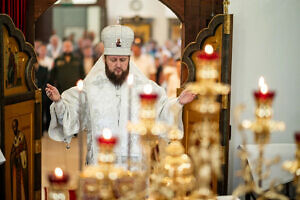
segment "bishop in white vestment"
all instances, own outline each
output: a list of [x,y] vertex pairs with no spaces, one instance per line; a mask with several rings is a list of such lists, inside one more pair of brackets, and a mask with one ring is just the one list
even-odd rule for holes
[[[104,128],[109,128],[120,139],[115,151],[119,161],[127,157],[127,136],[128,110],[129,104],[128,93],[129,87],[126,81],[127,75],[132,74],[134,78],[134,83],[132,87],[131,107],[132,111],[132,120],[137,121],[138,117],[140,102],[138,94],[142,92],[144,85],[151,84],[154,92],[158,93],[157,110],[158,119],[170,123],[173,118],[173,114],[170,110],[171,106],[176,105],[181,108],[185,104],[191,102],[196,96],[188,91],[182,93],[179,98],[168,99],[164,89],[160,87],[154,82],[149,80],[135,65],[130,59],[130,49],[134,36],[133,32],[129,27],[118,25],[106,27],[102,32],[102,38],[105,47],[104,54],[96,63],[84,80],[84,86],[81,95],[76,86],[67,90],[60,96],[56,88],[48,84],[46,91],[47,96],[54,101],[50,107],[51,117],[51,121],[49,129],[49,136],[56,141],[61,141],[70,142],[73,135],[79,133],[81,129],[87,131],[87,154],[86,158],[87,164],[95,164],[97,160],[98,147],[96,143],[97,138],[101,133]],[[131,142],[132,146],[132,157],[140,157],[141,151],[139,144],[138,137],[134,135]]]

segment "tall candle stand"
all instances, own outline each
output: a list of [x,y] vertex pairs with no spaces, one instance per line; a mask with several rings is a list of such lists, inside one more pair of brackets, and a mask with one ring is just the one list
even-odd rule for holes
[[132,132],[138,133],[140,137],[140,140],[143,151],[143,159],[142,163],[146,169],[146,181],[148,185],[147,190],[148,190],[146,195],[149,197],[150,180],[150,176],[159,161],[159,156],[158,145],[160,140],[159,136],[166,132],[165,124],[156,122],[156,108],[155,108],[158,95],[152,91],[152,86],[148,83],[144,88],[144,93],[140,94],[141,105],[140,109],[139,118],[139,122],[135,124],[129,123],[128,129]]
[[300,132],[296,132],[298,133],[295,133],[295,142],[297,147],[296,151],[295,160],[293,161],[288,161],[284,162],[283,167],[284,169],[294,175],[294,184],[296,187],[296,200],[300,200],[300,164]]
[[[131,115],[132,93],[133,78],[133,76],[134,75],[130,74],[127,79],[128,91],[128,121],[130,124],[131,120]],[[127,143],[127,168],[130,172],[131,168],[131,134],[129,129],[128,128]]]
[[187,89],[196,94],[198,94],[196,99],[191,103],[191,109],[197,112],[199,117],[199,121],[193,125],[193,132],[190,138],[190,148],[189,152],[195,165],[197,182],[197,189],[192,193],[191,198],[194,199],[216,199],[216,195],[213,190],[211,185],[213,176],[219,177],[220,173],[221,157],[220,153],[219,126],[218,115],[220,111],[220,104],[217,100],[218,95],[228,95],[230,89],[229,85],[218,82],[220,67],[220,59],[217,53],[213,51],[213,47],[210,45],[206,45],[204,50],[197,56],[196,69],[196,82],[187,85]]
[[178,129],[178,118],[179,114],[175,106],[173,109],[174,115],[174,124],[170,128],[168,132],[168,138],[170,142],[166,148],[166,157],[162,161],[162,169],[163,178],[162,182],[164,186],[170,190],[172,195],[168,197],[168,199],[177,200],[183,200],[187,198],[187,193],[193,191],[196,181],[194,175],[194,171],[193,164],[191,160],[188,155],[184,153],[184,148],[181,142],[183,135],[182,131]]
[[100,151],[98,155],[98,165],[93,165],[87,166],[80,175],[79,188],[79,199],[86,200],[95,199],[108,200],[112,200],[117,199],[117,192],[119,191],[117,183],[119,179],[121,179],[124,173],[125,173],[123,169],[115,166],[116,156],[113,150],[114,147],[117,142],[117,138],[113,137],[111,131],[108,129],[104,129],[102,136],[98,138],[98,143]]
[[[272,120],[273,112],[272,105],[275,94],[275,91],[269,91],[267,85],[261,76],[259,83],[260,90],[254,92],[254,94],[256,105],[255,113],[256,119],[252,122],[249,120],[244,120],[239,126],[240,130],[249,130],[253,131],[254,135],[254,140],[258,147],[258,153],[257,164],[255,172],[258,177],[258,182],[257,186],[253,181],[250,180],[250,172],[248,167],[246,163],[248,154],[245,146],[246,142],[243,138],[244,148],[240,155],[243,164],[242,175],[247,185],[242,185],[237,188],[234,192],[234,196],[240,195],[244,192],[252,192],[257,194],[259,199],[287,199],[285,196],[278,193],[276,188],[272,185],[268,191],[264,191],[262,188],[263,183],[263,179],[267,178],[269,173],[270,167],[272,164],[276,162],[276,158],[267,165],[264,161],[264,149],[265,145],[269,143],[270,137],[271,132],[278,131],[283,131],[285,127],[284,122],[277,122]],[[265,172],[262,171],[265,166]]]
[[78,116],[79,120],[79,128],[78,139],[79,157],[79,169],[80,173],[82,171],[83,155],[83,137],[81,132],[82,130],[82,115],[83,111],[82,109],[83,105],[82,104],[82,99],[83,85],[83,80],[79,79],[81,80],[77,81],[77,89],[79,93],[79,112]]

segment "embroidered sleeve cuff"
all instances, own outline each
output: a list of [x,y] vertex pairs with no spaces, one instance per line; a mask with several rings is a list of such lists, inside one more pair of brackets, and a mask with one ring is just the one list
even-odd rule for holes
[[54,107],[56,114],[59,119],[63,117],[65,109],[65,107],[62,99],[58,100],[60,101],[54,103],[55,107]]

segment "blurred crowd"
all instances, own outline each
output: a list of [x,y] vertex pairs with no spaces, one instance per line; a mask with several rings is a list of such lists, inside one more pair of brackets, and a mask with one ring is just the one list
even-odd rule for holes
[[[46,44],[38,40],[35,41],[34,47],[37,54],[38,63],[35,66],[35,80],[37,87],[42,88],[43,108],[43,131],[47,131],[50,123],[50,114],[49,109],[51,102],[47,97],[44,90],[47,83],[54,85],[59,91],[61,93],[71,87],[75,86],[77,81],[84,78],[89,72],[95,63],[101,56],[104,50],[103,42],[95,43],[95,34],[92,32],[85,32],[76,42],[74,38],[74,34],[62,39],[57,35],[53,34],[49,39],[49,43]],[[163,46],[159,46],[157,42],[153,40],[144,43],[142,38],[136,37],[134,40],[132,47],[132,54],[131,58],[142,72],[150,79],[165,88],[166,92],[169,97],[176,97],[176,89],[180,87],[180,78],[181,64],[180,60],[181,50],[180,41],[175,41],[167,40]]]

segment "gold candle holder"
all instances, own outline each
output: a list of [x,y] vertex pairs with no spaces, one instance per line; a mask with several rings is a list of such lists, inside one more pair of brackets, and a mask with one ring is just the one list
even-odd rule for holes
[[191,192],[194,188],[196,180],[194,176],[194,171],[192,162],[188,155],[184,153],[184,148],[180,140],[182,139],[183,133],[174,125],[168,133],[168,137],[171,142],[166,149],[166,156],[162,162],[163,168],[163,172],[164,176],[163,181],[164,185],[172,191],[172,198],[168,198],[171,199],[178,200],[182,200],[186,199],[187,192]]
[[65,174],[61,168],[55,168],[54,172],[49,174],[48,176],[48,180],[50,184],[49,189],[48,187],[47,199],[52,200],[70,199],[69,198],[69,192],[67,186],[68,186],[69,176],[66,172]]
[[142,148],[143,152],[143,158],[142,163],[146,172],[146,176],[145,181],[147,184],[147,192],[146,196],[150,197],[151,183],[151,175],[154,171],[158,172],[158,162],[160,161],[159,154],[160,149],[159,148],[160,139],[159,136],[166,132],[166,125],[163,124],[156,121],[156,103],[158,96],[157,94],[152,92],[152,86],[149,84],[144,86],[144,93],[140,94],[141,105],[140,109],[139,118],[139,122],[135,124],[130,123],[128,128],[130,132],[134,132],[139,134]]
[[193,133],[190,138],[190,150],[189,152],[195,165],[197,181],[197,189],[192,193],[191,198],[194,199],[216,199],[216,195],[213,190],[211,185],[213,176],[220,177],[220,170],[221,160],[219,138],[219,129],[218,116],[220,109],[220,103],[217,102],[218,95],[228,95],[230,89],[229,85],[223,84],[218,82],[220,67],[220,60],[218,54],[214,52],[211,45],[206,45],[205,50],[198,55],[196,66],[196,82],[187,85],[187,89],[196,94],[198,94],[197,98],[191,104],[191,109],[197,112],[200,120],[193,126]]
[[123,174],[125,173],[123,169],[115,166],[116,156],[113,150],[115,145],[117,141],[117,138],[113,137],[109,129],[104,129],[102,136],[98,138],[98,142],[100,151],[98,155],[98,165],[87,166],[84,170],[80,175],[79,190],[79,198],[83,200],[95,199],[108,200],[112,200],[117,199],[119,190],[118,185],[116,184],[118,180],[122,178]]
[[[276,158],[267,165],[265,165],[264,161],[264,149],[265,145],[269,143],[270,139],[270,134],[275,131],[283,131],[285,127],[284,122],[277,122],[272,120],[273,112],[272,105],[275,95],[275,91],[269,91],[267,86],[262,76],[259,80],[259,84],[260,90],[254,92],[254,96],[256,104],[255,115],[256,119],[252,122],[249,120],[244,120],[239,126],[239,130],[249,130],[253,131],[254,135],[254,140],[258,147],[258,153],[257,164],[255,172],[258,177],[258,182],[257,186],[251,177],[251,172],[247,162],[248,153],[246,147],[246,140],[243,136],[243,141],[244,149],[242,149],[240,153],[240,157],[242,162],[242,168],[241,175],[244,179],[245,183],[241,185],[233,192],[233,196],[237,197],[238,196],[245,193],[254,193],[258,195],[260,199],[288,199],[283,195],[279,194],[277,191],[280,187],[276,188],[272,184],[267,192],[262,189],[263,179],[268,177],[271,165],[277,162]],[[263,169],[264,165],[265,167],[266,171],[264,174]]]

